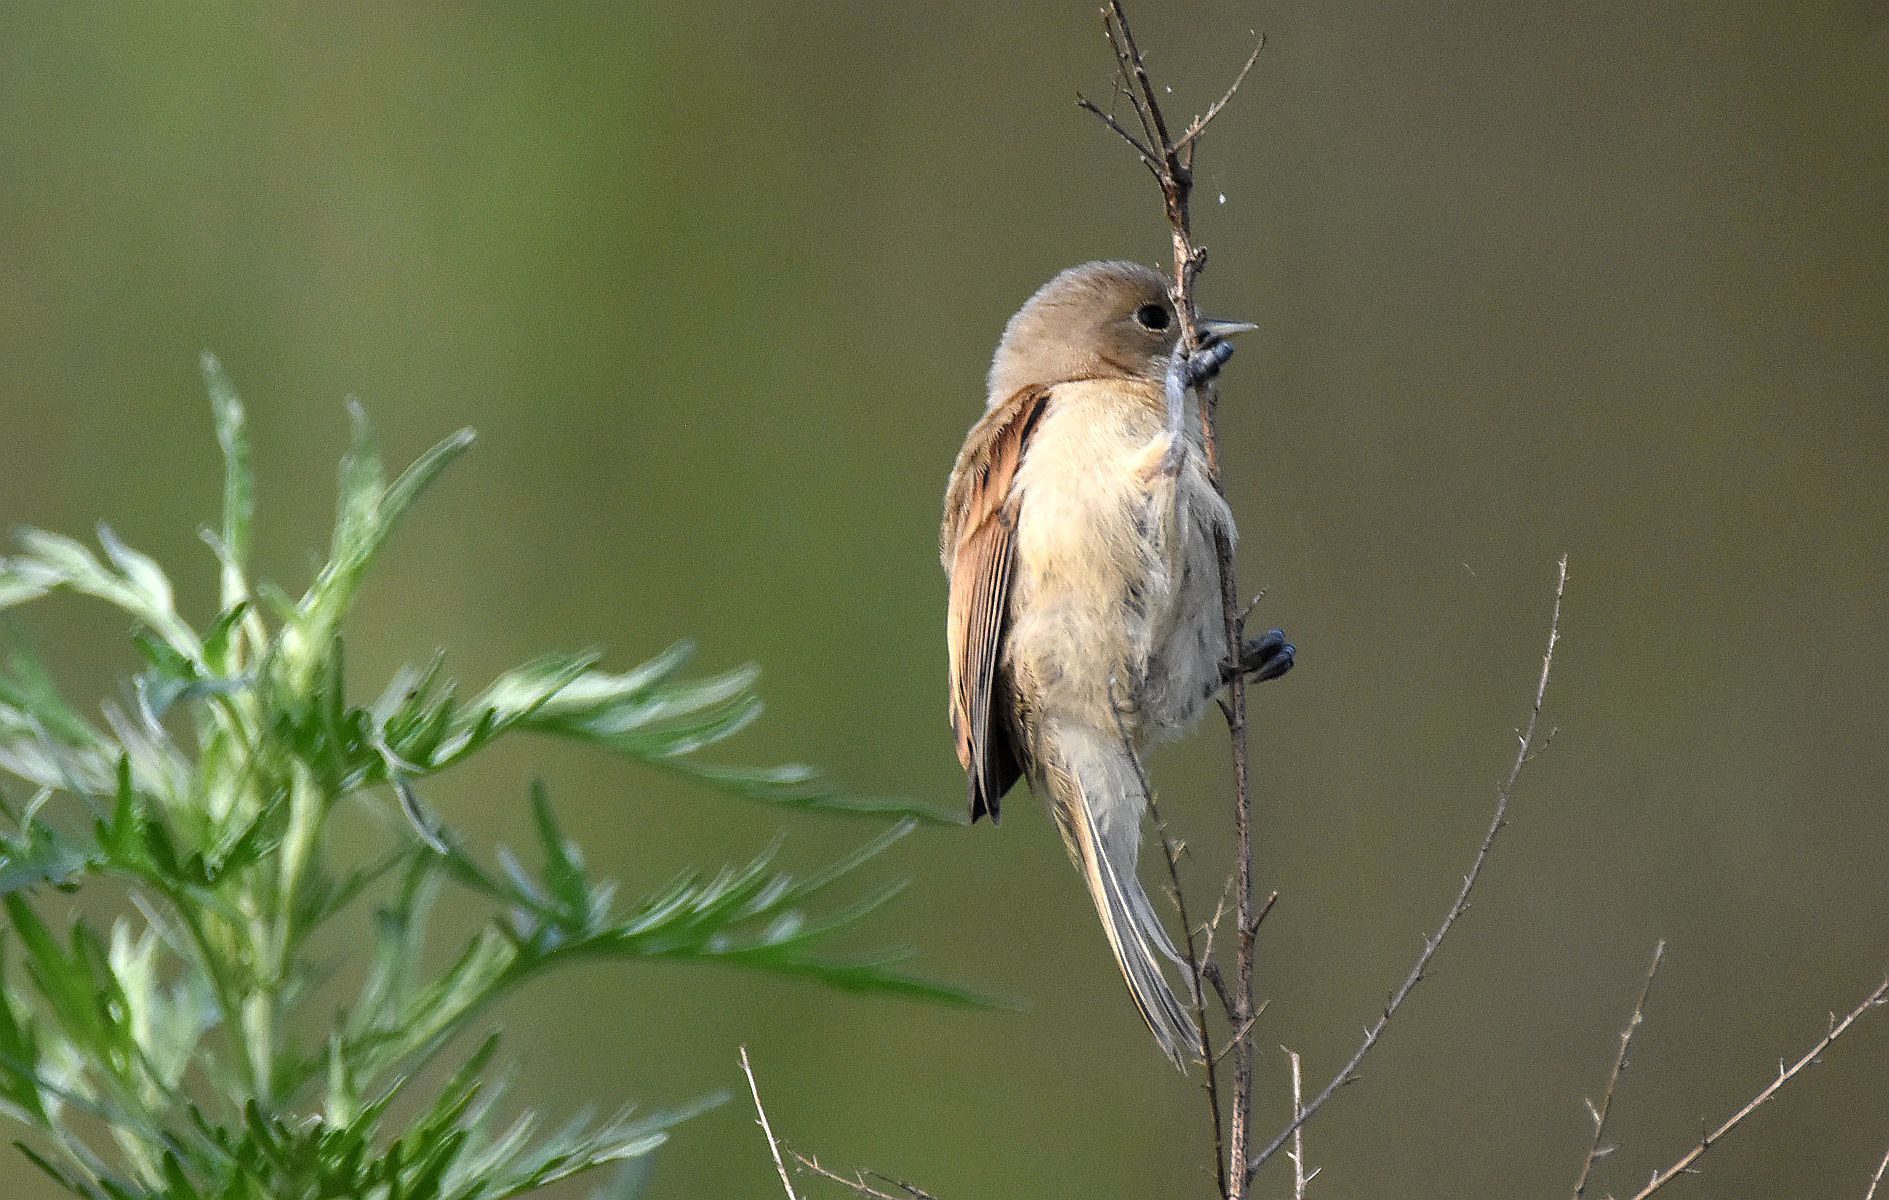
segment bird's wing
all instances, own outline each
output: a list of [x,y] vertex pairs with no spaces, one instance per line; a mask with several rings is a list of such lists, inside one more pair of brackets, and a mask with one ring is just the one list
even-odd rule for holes
[[987,812],[996,821],[1001,798],[1022,773],[1020,752],[1000,694],[1005,685],[999,662],[1008,625],[1015,530],[1020,499],[1011,488],[1029,436],[1050,401],[1048,388],[1030,387],[993,406],[972,429],[959,456],[947,494],[940,552],[950,581],[947,632],[950,663],[950,712],[960,760],[966,770],[972,821]]

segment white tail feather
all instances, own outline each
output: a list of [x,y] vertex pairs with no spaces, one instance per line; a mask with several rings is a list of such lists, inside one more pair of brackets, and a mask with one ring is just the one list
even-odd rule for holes
[[1143,798],[1128,747],[1065,731],[1055,739],[1062,769],[1048,772],[1051,798],[1077,866],[1082,871],[1109,943],[1136,1006],[1164,1053],[1182,1070],[1197,1052],[1195,1025],[1165,976],[1159,958],[1184,965],[1136,874]]

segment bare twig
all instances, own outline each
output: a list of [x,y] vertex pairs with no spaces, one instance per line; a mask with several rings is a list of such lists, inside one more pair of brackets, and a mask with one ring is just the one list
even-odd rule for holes
[[[1079,96],[1078,103],[1126,141],[1155,178],[1171,233],[1173,260],[1171,295],[1181,329],[1175,365],[1200,346],[1193,286],[1206,261],[1206,252],[1193,241],[1189,208],[1193,182],[1193,162],[1201,134],[1237,92],[1257,58],[1259,45],[1222,96],[1187,126],[1178,139],[1172,135],[1147,66],[1119,0],[1109,0],[1101,13],[1116,65],[1115,88],[1133,104],[1144,136],[1139,139],[1096,105]],[[1254,1012],[1254,902],[1250,780],[1244,680],[1236,675],[1222,704],[1229,730],[1234,777],[1235,891],[1239,938],[1236,950],[1236,984],[1229,996],[1217,973],[1197,969],[1220,993],[1235,1028],[1248,1028]],[[1249,1036],[1236,1039],[1232,1065],[1234,1080],[1224,1164],[1218,1167],[1226,1200],[1244,1200],[1249,1173],[1242,1169],[1251,1135],[1250,1118],[1253,1089],[1253,1047]],[[1228,654],[1235,661],[1243,642],[1244,614],[1239,603],[1231,542],[1226,529],[1217,529],[1216,544]],[[1209,382],[1196,387],[1208,472],[1216,488],[1224,492],[1215,426],[1216,391]],[[1168,431],[1180,442],[1184,390],[1170,368]]]
[[[1236,857],[1236,918],[1238,922],[1232,1012],[1234,1024],[1241,1027],[1254,1017],[1254,992],[1256,935],[1259,922],[1253,911],[1253,860],[1249,766],[1244,678],[1236,677],[1230,686],[1227,717],[1233,766]],[[1251,1174],[1243,1168],[1251,1138],[1254,1049],[1250,1036],[1241,1039],[1233,1055],[1234,1091],[1230,1118],[1229,1200],[1244,1200]],[[1236,596],[1232,550],[1224,527],[1216,528],[1216,551],[1220,566],[1227,644],[1236,655],[1243,640],[1243,625],[1235,612]]]
[[1885,1171],[1889,1171],[1889,1150],[1886,1150],[1872,1177],[1862,1200],[1874,1200],[1879,1186],[1885,1175]]
[[1234,880],[1230,874],[1223,888],[1212,915],[1200,928],[1202,939],[1202,957],[1211,963],[1213,944],[1220,923],[1225,915]]
[[1255,934],[1273,909],[1279,897],[1279,893],[1275,890],[1269,893],[1252,922],[1252,929]]
[[[937,1200],[933,1196],[912,1185],[872,1172],[860,1171],[850,1178],[838,1174],[821,1165],[816,1158],[789,1150],[788,1154],[805,1169],[817,1175],[848,1187],[857,1194],[870,1200]],[[759,1126],[763,1129],[777,1171],[789,1200],[802,1200],[795,1191],[782,1156],[782,1149],[772,1129],[761,1099],[745,1046],[739,1052],[741,1065],[750,1087]],[[898,1189],[903,1195],[895,1195],[878,1189],[865,1181],[868,1174]]]
[[1471,895],[1505,821],[1513,790],[1532,753],[1559,635],[1559,624],[1567,577],[1567,555],[1561,555],[1545,654],[1525,728],[1519,733],[1517,751],[1507,776],[1498,786],[1494,816],[1455,899],[1435,933],[1424,940],[1423,947],[1408,975],[1389,999],[1376,1021],[1366,1030],[1363,1041],[1349,1061],[1267,1146],[1247,1161],[1246,1172],[1249,1178],[1287,1143],[1293,1133],[1345,1085],[1353,1081],[1363,1060],[1375,1047],[1392,1018],[1424,976],[1442,941],[1467,909]]
[[[1294,1200],[1306,1200],[1307,1185],[1320,1172],[1317,1168],[1308,1174],[1305,1168],[1303,1137],[1303,1124],[1292,1130],[1292,1148],[1287,1154],[1294,1167]],[[1300,1054],[1282,1046],[1290,1061],[1293,1117],[1297,1118],[1302,1111],[1302,1064]]]
[[1122,708],[1115,695],[1115,679],[1110,680],[1110,708],[1120,739],[1133,767],[1147,809],[1162,848],[1169,875],[1172,899],[1183,933],[1183,946],[1189,983],[1197,1055],[1205,1070],[1204,1093],[1211,1115],[1216,1185],[1223,1199],[1229,1195],[1226,1149],[1222,1116],[1222,1099],[1218,1076],[1218,1057],[1213,1053],[1207,1013],[1204,955],[1199,949],[1187,908],[1179,867],[1179,851],[1168,830],[1143,765],[1123,721]]
[[[1212,943],[1223,915],[1226,897],[1224,894],[1213,918],[1208,924],[1202,952],[1203,974],[1221,1000],[1224,1011],[1230,1021],[1237,1020],[1234,1002],[1217,965],[1212,959]],[[1267,895],[1253,921],[1252,928],[1255,935],[1277,902],[1279,894],[1275,889]],[[1227,893],[1231,892],[1234,879],[1228,878]],[[1257,1013],[1256,1009],[1248,1016],[1248,1025]]]
[[[937,1200],[932,1195],[910,1184],[887,1177],[875,1172],[858,1171],[850,1178],[826,1168],[816,1158],[789,1150],[793,1158],[806,1170],[820,1177],[847,1187],[868,1200]],[[900,1191],[901,1195],[886,1192],[866,1182],[867,1173]]]
[[799,1200],[783,1161],[780,1149],[764,1109],[745,1046],[741,1046],[739,1055],[742,1068],[749,1084],[759,1124],[763,1131],[788,1200]]
[[1134,149],[1144,164],[1159,177],[1160,165],[1155,156],[1155,152],[1122,125],[1115,117],[1084,97],[1078,96],[1077,105],[1096,116]]
[[1630,1018],[1620,1034],[1618,1051],[1599,1105],[1587,1102],[1594,1129],[1592,1141],[1573,1189],[1574,1200],[1581,1200],[1593,1168],[1599,1159],[1611,1152],[1611,1148],[1602,1145],[1605,1128],[1616,1089],[1627,1064],[1631,1041],[1642,1022],[1645,1007],[1667,944],[1662,939],[1656,945]]
[[1205,112],[1194,119],[1176,144],[1176,148],[1190,148],[1207,126],[1225,108],[1251,71],[1265,45],[1265,34],[1259,34],[1253,49],[1233,81],[1218,100],[1211,104]]
[[1141,163],[1154,173],[1157,181],[1163,166],[1154,159],[1154,151],[1141,143],[1141,139],[1130,132],[1118,121],[1087,96],[1076,96],[1075,101],[1082,110],[1091,111],[1100,117],[1103,124],[1116,131],[1116,136],[1129,144],[1141,158]]
[[[1256,1022],[1258,1013],[1232,1031],[1225,1045],[1215,1054],[1214,1059],[1216,1063],[1226,1057],[1234,1047],[1242,1043],[1249,1035]],[[1265,1004],[1258,1006],[1263,1011]]]
[[1120,3],[1115,0],[1110,0],[1103,12],[1105,26],[1117,58],[1118,70],[1123,86],[1141,117],[1150,143],[1166,151],[1170,144],[1166,123],[1145,65],[1145,60],[1135,40]]
[[1655,1171],[1647,1185],[1633,1196],[1631,1200],[1645,1200],[1681,1174],[1690,1173],[1698,1159],[1777,1093],[1785,1083],[1818,1060],[1820,1055],[1858,1019],[1868,1011],[1889,1002],[1889,977],[1885,977],[1861,1003],[1839,1020],[1833,1015],[1827,1032],[1796,1062],[1787,1067],[1780,1064],[1778,1076],[1715,1129],[1701,1136],[1699,1142],[1666,1169]]

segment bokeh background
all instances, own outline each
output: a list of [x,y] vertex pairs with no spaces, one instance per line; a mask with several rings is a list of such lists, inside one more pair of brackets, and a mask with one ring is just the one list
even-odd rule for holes
[[[1261,323],[1227,374],[1224,435],[1248,582],[1302,650],[1297,673],[1254,694],[1263,885],[1282,896],[1262,935],[1264,1127],[1284,1112],[1286,1044],[1328,1077],[1443,911],[1482,829],[1537,667],[1556,555],[1573,559],[1549,750],[1531,769],[1479,900],[1365,1073],[1311,1128],[1314,1195],[1496,1197],[1566,1191],[1585,1147],[1587,1116],[1653,941],[1672,944],[1619,1106],[1600,1189],[1631,1190],[1860,998],[1889,962],[1889,482],[1889,8],[1847,4],[1479,5],[1370,11],[1341,3],[1143,5],[1140,30],[1181,111],[1203,105],[1264,30],[1262,64],[1203,150],[1199,220],[1210,309]],[[690,633],[711,665],[760,662],[771,712],[731,754],[817,761],[856,786],[956,805],[962,786],[944,722],[938,499],[1002,321],[1049,273],[1084,258],[1167,253],[1149,180],[1071,98],[1108,91],[1108,58],[1091,4],[755,5],[708,2],[542,6],[5,5],[0,30],[0,520],[81,532],[100,517],[177,569],[195,612],[208,612],[212,562],[194,534],[216,505],[216,459],[195,358],[214,349],[247,397],[259,446],[266,573],[298,586],[325,537],[347,392],[364,397],[393,456],[470,423],[482,440],[405,529],[355,623],[349,654],[366,689],[440,643],[471,682],[542,650],[602,643],[622,666]],[[519,996],[497,1014],[522,1065],[522,1098],[560,1110],[737,1088],[736,1045],[749,1044],[785,1139],[840,1164],[873,1164],[947,1197],[1207,1195],[1197,1092],[1161,1062],[1123,997],[1087,902],[1038,806],[1019,796],[1002,828],[923,830],[875,868],[916,882],[867,939],[914,944],[926,969],[1017,1000],[1019,1012],[946,1011],[705,969],[597,967]],[[811,864],[871,835],[871,821],[785,816],[552,745],[525,744],[439,786],[436,803],[479,841],[521,840],[526,781],[544,775],[597,864],[638,890],[685,864],[743,860],[785,825],[790,859]],[[1889,1019],[1877,1016],[1671,1194],[1859,1197],[1889,1135]],[[779,1187],[743,1103],[690,1125],[660,1156],[652,1197],[769,1196]],[[1208,727],[1154,764],[1207,896],[1225,859],[1225,738]],[[58,599],[28,618],[77,695],[105,695],[132,664],[118,621]],[[21,1159],[0,1159],[0,1193],[49,1194]]]

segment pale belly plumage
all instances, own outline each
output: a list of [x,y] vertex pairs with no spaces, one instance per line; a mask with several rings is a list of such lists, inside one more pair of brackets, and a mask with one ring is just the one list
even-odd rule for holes
[[1231,512],[1210,483],[1193,421],[1178,474],[1164,474],[1155,466],[1165,445],[1158,392],[1136,393],[1123,380],[1061,383],[1030,440],[1015,481],[1019,503],[1010,627],[1004,661],[1032,725],[1069,722],[1097,732],[1126,731],[1137,744],[1180,735],[1218,688],[1227,653],[1214,542],[1216,526],[1233,533]]

